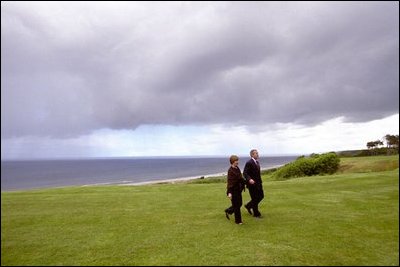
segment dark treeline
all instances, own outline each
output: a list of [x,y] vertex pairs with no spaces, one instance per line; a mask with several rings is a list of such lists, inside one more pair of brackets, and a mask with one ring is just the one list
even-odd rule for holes
[[399,135],[394,135],[386,134],[382,139],[378,139],[374,141],[368,141],[366,144],[367,149],[361,150],[344,151],[338,152],[339,156],[346,157],[359,156],[363,156],[386,155],[394,155],[399,153]]

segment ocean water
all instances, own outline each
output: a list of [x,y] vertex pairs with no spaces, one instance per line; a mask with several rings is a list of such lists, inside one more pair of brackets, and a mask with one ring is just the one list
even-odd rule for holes
[[[122,184],[148,182],[153,181],[189,177],[197,177],[206,176],[212,174],[225,174],[230,166],[228,158],[222,157],[213,157],[201,158],[191,157],[187,158],[183,157],[172,157],[156,158],[124,158],[61,160],[1,161],[1,191],[7,191],[40,188],[80,185],[103,184]],[[293,161],[298,156],[283,156],[281,157],[263,157],[259,159],[262,168],[272,168]],[[241,157],[239,166],[243,172],[244,165],[248,158]]]

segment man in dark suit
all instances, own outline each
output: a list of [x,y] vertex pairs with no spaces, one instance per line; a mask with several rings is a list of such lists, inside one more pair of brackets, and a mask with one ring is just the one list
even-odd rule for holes
[[264,197],[264,194],[262,184],[260,168],[260,165],[258,161],[259,157],[257,149],[252,149],[250,152],[251,159],[246,162],[243,173],[247,183],[247,185],[251,199],[245,206],[249,213],[255,217],[260,218],[261,214],[258,209],[259,204]]

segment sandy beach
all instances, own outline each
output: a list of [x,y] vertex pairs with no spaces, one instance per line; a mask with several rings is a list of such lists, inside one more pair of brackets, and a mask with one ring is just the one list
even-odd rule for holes
[[[163,184],[167,183],[170,184],[179,183],[191,180],[202,179],[206,179],[211,177],[215,177],[226,176],[226,173],[216,173],[214,174],[210,174],[202,176],[198,176],[185,177],[169,179],[156,180],[152,181],[140,182],[135,182],[133,183],[128,181],[120,183],[115,184],[115,185],[124,186],[135,186],[153,184]],[[285,164],[280,164],[282,165],[278,165],[267,168],[261,168],[261,171],[264,171],[280,167],[284,165]],[[99,185],[101,184],[97,184],[95,185]],[[89,186],[91,185],[87,185],[85,186]]]
[[226,176],[226,173],[215,173],[217,174],[212,174],[201,176],[194,176],[177,178],[169,179],[165,179],[157,180],[142,182],[128,182],[116,184],[116,185],[123,186],[135,186],[153,184],[163,184],[167,183],[171,184],[183,182],[191,180],[202,179],[206,179],[211,177]]

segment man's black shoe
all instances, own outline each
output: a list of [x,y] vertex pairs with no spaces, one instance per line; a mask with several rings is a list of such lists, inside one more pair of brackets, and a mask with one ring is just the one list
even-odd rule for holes
[[252,215],[251,208],[247,207],[247,205],[245,205],[245,207],[250,215]]

